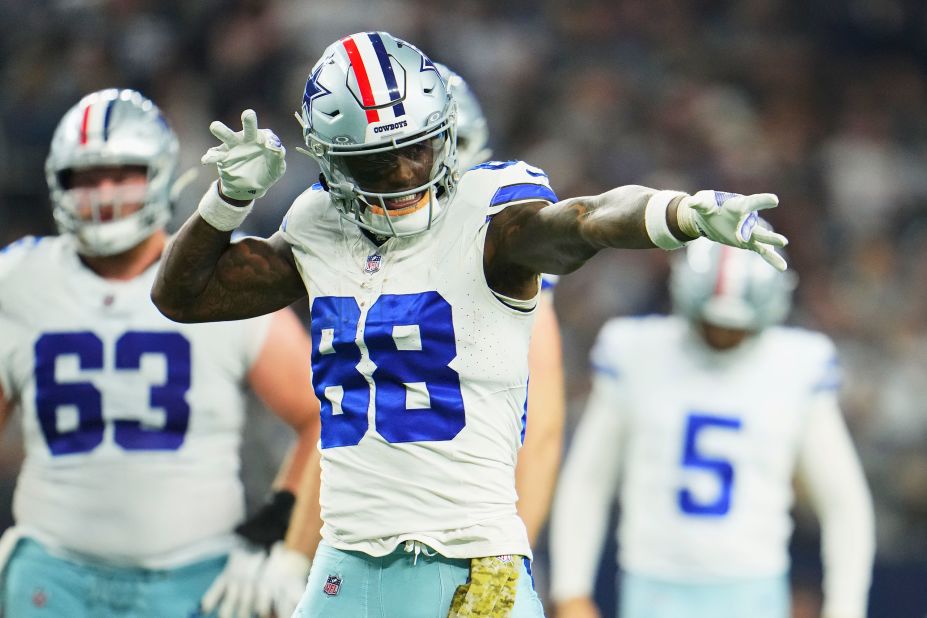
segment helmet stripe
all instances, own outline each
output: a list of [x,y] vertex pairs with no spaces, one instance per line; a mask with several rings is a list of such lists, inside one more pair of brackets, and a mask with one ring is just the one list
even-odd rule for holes
[[110,123],[111,115],[116,99],[111,99],[108,103],[105,110],[102,137],[103,142],[106,142],[108,138],[108,131]]
[[378,62],[383,73],[386,85],[389,91],[389,100],[398,102],[393,107],[393,111],[396,117],[405,115],[404,105],[401,103],[400,93],[392,64],[386,50],[385,46],[379,33],[374,32],[368,33],[368,37],[376,54]]
[[[362,98],[362,102],[365,108],[373,108],[376,104],[365,66],[360,53],[354,40],[350,36],[342,39],[342,43],[348,55],[350,62],[355,74]],[[377,109],[366,109],[366,116],[368,124],[379,121],[379,115]]]
[[90,112],[92,107],[92,103],[86,106],[83,112],[79,140],[80,145],[86,145],[88,140],[88,128]]

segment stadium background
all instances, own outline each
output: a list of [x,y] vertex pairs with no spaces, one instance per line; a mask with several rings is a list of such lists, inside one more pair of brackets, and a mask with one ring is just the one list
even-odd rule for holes
[[[243,107],[256,108],[262,126],[272,127],[290,149],[287,174],[247,221],[252,233],[272,234],[292,198],[315,180],[317,169],[293,149],[302,139],[294,118],[309,68],[329,42],[350,32],[379,29],[404,37],[466,77],[485,108],[496,158],[522,158],[547,170],[559,196],[592,194],[627,182],[684,189],[717,188],[745,193],[775,191],[783,204],[769,219],[791,239],[790,258],[801,279],[792,323],[822,330],[837,339],[846,373],[842,398],[876,501],[879,551],[870,611],[872,617],[921,618],[927,610],[927,352],[927,6],[918,0],[807,0],[801,3],[770,0],[573,0],[568,2],[418,0],[200,0],[196,2],[141,0],[0,0],[0,22],[6,25],[0,44],[0,247],[23,235],[53,232],[42,166],[53,129],[62,113],[88,91],[111,86],[136,87],[159,103],[181,139],[181,170],[194,166],[213,140],[206,127],[216,117],[234,126]],[[560,282],[555,302],[563,327],[568,397],[568,437],[588,391],[587,353],[598,328],[608,316],[667,310],[664,253],[607,252]],[[800,500],[796,512],[799,524],[793,544],[796,617],[815,616],[819,567],[814,519]],[[279,458],[285,431],[254,413],[244,450],[250,499],[258,499]],[[0,529],[9,523],[9,504],[20,452],[15,434],[8,430],[0,445]],[[213,172],[207,168],[182,196],[175,221],[189,215]],[[541,546],[537,571],[543,592],[546,554]],[[610,589],[614,567],[605,566],[600,580]],[[614,602],[602,595],[608,613]],[[614,562],[610,546],[603,561]]]

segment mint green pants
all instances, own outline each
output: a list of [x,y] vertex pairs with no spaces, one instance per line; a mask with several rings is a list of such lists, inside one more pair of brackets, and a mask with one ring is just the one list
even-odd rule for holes
[[96,563],[80,563],[52,556],[36,541],[24,538],[18,545],[6,567],[0,589],[0,614],[5,618],[196,618],[202,616],[198,608],[200,599],[224,567],[226,559],[221,557],[170,570],[151,570],[108,566]]
[[734,582],[703,584],[678,583],[624,572],[621,576],[621,592],[618,618],[788,618],[791,614],[789,587],[786,576],[743,580]]
[[[315,555],[306,591],[293,618],[447,618],[453,595],[459,585],[466,583],[469,573],[469,559],[448,559],[438,554],[430,556],[420,553],[416,559],[401,546],[389,555],[377,558],[358,552],[338,550],[322,541]],[[544,618],[543,606],[534,589],[529,564],[524,559],[520,565],[515,604],[510,618]]]

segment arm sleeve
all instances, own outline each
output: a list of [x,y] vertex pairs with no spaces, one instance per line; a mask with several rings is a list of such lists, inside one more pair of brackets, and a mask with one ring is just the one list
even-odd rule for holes
[[834,392],[818,393],[813,400],[798,463],[798,477],[807,490],[821,523],[822,535],[822,548],[824,604],[822,614],[825,618],[865,618],[875,547],[874,514],[872,500],[862,469],[843,419]]
[[620,469],[622,424],[620,411],[623,389],[614,371],[597,364],[591,394],[582,418],[578,426],[561,475],[553,507],[551,525],[552,598],[557,602],[575,597],[591,596],[609,515],[609,508],[616,494]]

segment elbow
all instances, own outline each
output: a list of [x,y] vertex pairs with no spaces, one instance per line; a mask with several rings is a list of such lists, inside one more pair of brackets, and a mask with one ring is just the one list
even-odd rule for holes
[[156,283],[152,289],[150,295],[151,300],[153,304],[163,316],[174,322],[183,323],[190,323],[197,322],[184,308],[172,302],[159,283]]

